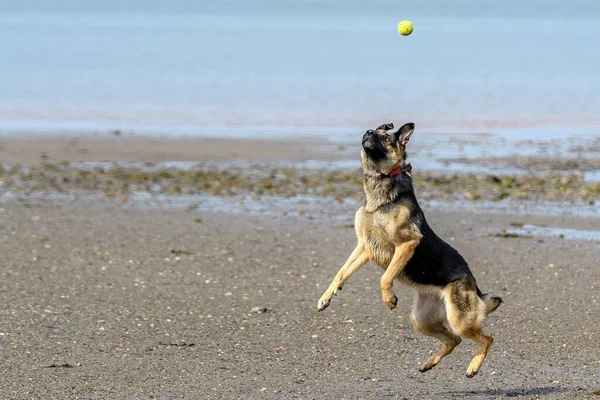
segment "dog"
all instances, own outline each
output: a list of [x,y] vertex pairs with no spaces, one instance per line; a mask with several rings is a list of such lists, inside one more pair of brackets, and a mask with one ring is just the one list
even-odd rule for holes
[[369,261],[373,261],[385,270],[380,281],[383,301],[391,309],[396,308],[397,298],[392,289],[395,280],[417,289],[410,319],[415,329],[425,335],[437,338],[444,346],[418,369],[424,373],[434,367],[462,341],[461,337],[473,340],[478,346],[477,353],[468,366],[466,377],[473,377],[478,373],[494,339],[482,331],[481,325],[486,315],[497,309],[502,302],[502,298],[483,294],[479,289],[466,261],[454,248],[437,236],[428,224],[417,201],[413,185],[410,164],[406,164],[406,147],[415,129],[414,123],[406,123],[395,132],[390,132],[394,127],[392,123],[379,126],[376,130],[367,130],[362,139],[361,159],[364,175],[365,201],[355,215],[356,247],[318,302],[318,310],[323,311],[342,288],[346,280]]

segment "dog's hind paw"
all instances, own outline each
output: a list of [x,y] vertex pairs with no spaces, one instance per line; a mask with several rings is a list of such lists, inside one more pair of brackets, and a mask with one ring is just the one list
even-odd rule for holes
[[419,367],[419,371],[422,373],[426,372],[432,369],[433,367],[434,366],[430,365],[425,364]]
[[470,378],[471,378],[478,374],[479,370],[479,366],[475,367],[471,365],[470,364],[465,375]]

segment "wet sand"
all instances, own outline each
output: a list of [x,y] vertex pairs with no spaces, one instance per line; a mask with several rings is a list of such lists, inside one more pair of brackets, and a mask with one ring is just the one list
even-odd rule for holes
[[[214,201],[231,205],[231,211],[218,212],[219,207],[184,207],[174,202],[149,202],[106,195],[102,190],[72,186],[62,195],[50,190],[9,190],[0,186],[0,347],[0,398],[144,398],[198,398],[411,399],[594,398],[600,396],[600,361],[597,344],[600,339],[600,244],[596,241],[563,239],[558,236],[512,235],[503,233],[522,224],[598,231],[600,218],[560,214],[499,213],[476,207],[454,211],[422,202],[431,227],[466,256],[483,290],[504,297],[505,303],[485,321],[485,330],[497,339],[479,375],[469,380],[464,374],[476,345],[466,341],[435,369],[421,375],[416,368],[438,347],[438,343],[415,332],[408,319],[412,297],[411,289],[395,285],[400,304],[394,312],[386,308],[379,295],[380,269],[370,264],[354,276],[323,313],[316,312],[316,302],[353,247],[352,217],[356,204],[325,197],[317,203],[303,202],[303,212],[290,215],[286,206],[268,207],[273,197],[267,194],[254,199],[267,207],[257,211],[236,206],[236,198],[214,192]],[[201,161],[230,160],[221,140],[205,148],[205,141],[173,142],[173,149],[146,141],[128,152],[114,140],[85,142],[86,157],[66,148],[67,142],[3,140],[2,162],[24,164],[82,160],[147,162],[189,160],[197,150]],[[293,159],[296,148],[253,142],[260,151],[240,143],[238,159]],[[305,160],[328,156],[327,152],[307,146]],[[332,146],[341,153],[353,151]]]
[[[95,139],[83,136],[57,139],[4,139],[0,144],[0,190],[16,193],[90,191],[121,197],[125,202],[135,192],[172,195],[192,195],[307,196],[330,197],[342,201],[348,198],[358,202],[362,197],[362,179],[359,160],[360,150],[355,143],[343,144],[320,137],[270,141],[233,138],[179,138],[123,137],[106,135]],[[587,179],[598,174],[594,148],[575,164],[568,164],[569,158],[545,155],[549,143],[538,143],[530,146],[540,153],[535,156],[514,155],[501,157],[464,158],[465,147],[473,148],[467,154],[488,152],[492,144],[500,148],[497,138],[477,136],[450,139],[446,142],[426,134],[409,147],[409,161],[414,162],[415,187],[421,200],[467,202],[513,200],[527,202],[549,201],[576,209],[589,209],[600,217],[600,179]],[[505,148],[518,150],[524,146],[503,144]],[[453,154],[455,158],[447,159],[446,154]],[[448,151],[451,145],[456,146],[456,150]],[[499,166],[508,164],[512,169]]]
[[21,139],[12,137],[0,139],[0,161],[4,163],[36,163],[44,159],[73,162],[99,162],[103,161],[118,162],[204,161],[229,161],[239,159],[247,161],[280,161],[329,160],[334,159],[339,151],[333,144],[313,141],[307,139],[273,140],[269,141],[237,138],[233,139],[205,138],[175,138],[116,136],[106,133],[95,138],[86,135],[57,138],[30,137]]

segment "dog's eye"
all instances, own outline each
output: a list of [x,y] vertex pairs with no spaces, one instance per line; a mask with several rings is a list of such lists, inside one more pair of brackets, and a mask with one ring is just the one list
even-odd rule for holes
[[385,136],[385,140],[386,142],[390,142],[390,137],[389,136]]

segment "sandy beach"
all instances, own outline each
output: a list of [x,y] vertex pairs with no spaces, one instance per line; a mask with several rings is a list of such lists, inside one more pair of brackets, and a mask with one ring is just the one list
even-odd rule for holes
[[[173,169],[151,169],[162,161],[209,162],[209,168],[242,168],[233,161],[258,162],[346,159],[354,150],[330,144],[315,146],[310,141],[282,142],[199,140],[112,139],[104,140],[78,139],[74,146],[71,139],[3,140],[0,145],[3,168],[0,190],[0,251],[4,259],[0,276],[0,398],[98,398],[210,398],[401,399],[592,398],[600,396],[600,362],[596,346],[600,336],[600,279],[598,273],[600,241],[586,236],[598,231],[600,219],[561,206],[558,213],[505,211],[489,208],[475,198],[465,207],[444,207],[442,190],[432,190],[423,207],[433,228],[466,256],[483,290],[502,296],[506,303],[486,320],[485,329],[497,339],[479,375],[471,380],[463,375],[476,346],[466,341],[434,370],[422,375],[417,367],[439,344],[417,333],[409,324],[412,290],[396,285],[399,307],[392,312],[380,301],[379,269],[371,264],[352,278],[327,310],[318,314],[315,303],[353,247],[352,217],[359,199],[341,199],[309,180],[332,172],[317,168],[309,175],[283,175],[265,183],[262,170],[251,177],[265,192],[251,194],[248,187],[234,180],[237,172],[225,178],[204,178],[240,188],[236,195],[215,188],[202,188],[202,180],[189,184],[185,169],[178,178]],[[124,188],[123,182],[134,179],[129,164],[116,174],[109,171],[86,176],[93,186],[78,182],[73,171],[84,168],[73,161],[137,162],[148,167],[143,179],[155,179],[165,189],[155,192],[138,183]],[[360,177],[352,168],[332,190],[360,191]],[[529,226],[555,230],[545,236]],[[170,190],[175,183],[183,188],[179,193]],[[288,193],[287,185],[304,195]],[[22,164],[15,173],[14,162]]]

